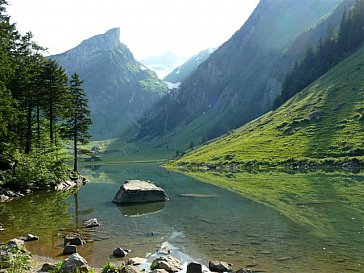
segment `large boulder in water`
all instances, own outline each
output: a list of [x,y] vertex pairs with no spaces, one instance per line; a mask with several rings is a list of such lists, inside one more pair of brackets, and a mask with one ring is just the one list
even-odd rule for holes
[[169,200],[165,192],[162,188],[158,187],[152,183],[146,181],[138,180],[126,180],[120,188],[113,200],[114,203],[124,204],[133,203],[149,202],[164,201]]

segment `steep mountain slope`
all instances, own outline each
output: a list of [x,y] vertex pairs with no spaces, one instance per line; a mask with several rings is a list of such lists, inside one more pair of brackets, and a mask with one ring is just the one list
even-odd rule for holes
[[173,83],[181,83],[193,73],[198,67],[201,63],[205,62],[208,58],[215,50],[216,49],[211,48],[202,51],[188,59],[185,63],[175,69],[169,74],[165,77],[162,79],[165,81]]
[[233,35],[234,36],[212,54],[208,60],[202,64],[198,68],[181,86],[178,94],[172,93],[163,100],[141,120],[142,124],[138,139],[164,139],[170,146],[174,144],[186,147],[191,140],[197,143],[204,139],[212,139],[257,117],[271,109],[272,103],[279,91],[286,70],[293,62],[296,57],[286,53],[289,46],[297,37],[301,33],[317,23],[322,17],[334,9],[341,1],[312,0],[302,1],[278,0],[262,0],[242,28]]
[[326,164],[334,164],[356,158],[355,163],[364,162],[364,46],[357,52],[340,63],[305,89],[296,95],[275,111],[270,112],[258,119],[253,121],[230,134],[191,152],[177,161],[176,165],[243,165],[253,167],[261,165],[273,165],[297,163],[301,161],[308,162],[318,162],[326,158]]
[[89,101],[89,105],[92,113],[93,124],[91,128],[91,132],[95,138],[110,138],[122,135],[126,137],[137,133],[138,129],[138,125],[136,121],[162,97],[167,92],[167,88],[166,84],[157,78],[156,74],[135,60],[132,54],[126,46],[120,42],[120,30],[116,28],[108,31],[104,34],[95,36],[82,42],[80,45],[62,54],[49,57],[59,62],[65,69],[68,74],[78,73],[84,82],[84,89],[86,90]]

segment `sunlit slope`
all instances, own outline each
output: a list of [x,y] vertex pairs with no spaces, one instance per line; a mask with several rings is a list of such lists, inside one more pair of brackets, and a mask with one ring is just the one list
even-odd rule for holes
[[363,161],[364,155],[364,46],[354,54],[343,61],[275,111],[271,112],[223,137],[218,139],[187,154],[175,163],[179,165],[200,165],[204,163],[210,163],[214,165],[252,164],[261,162],[274,165],[283,162],[288,162],[292,159],[306,161],[313,161],[330,158],[337,160],[355,157]]

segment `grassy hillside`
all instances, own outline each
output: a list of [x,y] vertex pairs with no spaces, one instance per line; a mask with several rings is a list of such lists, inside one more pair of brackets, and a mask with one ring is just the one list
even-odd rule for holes
[[230,134],[220,138],[189,153],[174,163],[181,166],[207,165],[218,166],[218,165],[237,166],[242,165],[254,167],[288,165],[285,163],[310,162],[314,165],[325,160],[325,164],[342,163],[354,158],[356,164],[364,159],[364,46],[354,54],[343,61],[275,111],[267,114],[234,131]]

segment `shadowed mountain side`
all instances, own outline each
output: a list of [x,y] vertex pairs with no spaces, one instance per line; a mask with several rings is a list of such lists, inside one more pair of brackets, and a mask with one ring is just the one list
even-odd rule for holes
[[148,141],[156,139],[185,148],[192,139],[197,144],[203,139],[212,139],[261,115],[271,109],[272,103],[279,91],[286,71],[300,54],[286,54],[290,46],[301,33],[316,24],[334,9],[342,1],[318,1],[314,0],[304,1],[296,1],[280,0],[276,1],[266,0],[260,2],[256,9],[241,29],[235,33],[233,37],[212,54],[181,86],[179,90],[171,94],[161,102],[141,120],[141,130],[137,138]]
[[98,35],[84,41],[76,47],[64,53],[49,57],[60,63],[65,69],[68,74],[78,73],[84,82],[84,89],[86,90],[92,115],[93,123],[91,128],[91,132],[96,139],[101,139],[117,137],[121,136],[126,137],[130,137],[134,135],[138,132],[138,124],[136,120],[143,116],[145,111],[149,110],[168,90],[166,85],[163,81],[159,80],[155,73],[144,66],[135,60],[132,54],[126,46],[120,42],[120,30],[116,28],[108,31],[104,34]]

